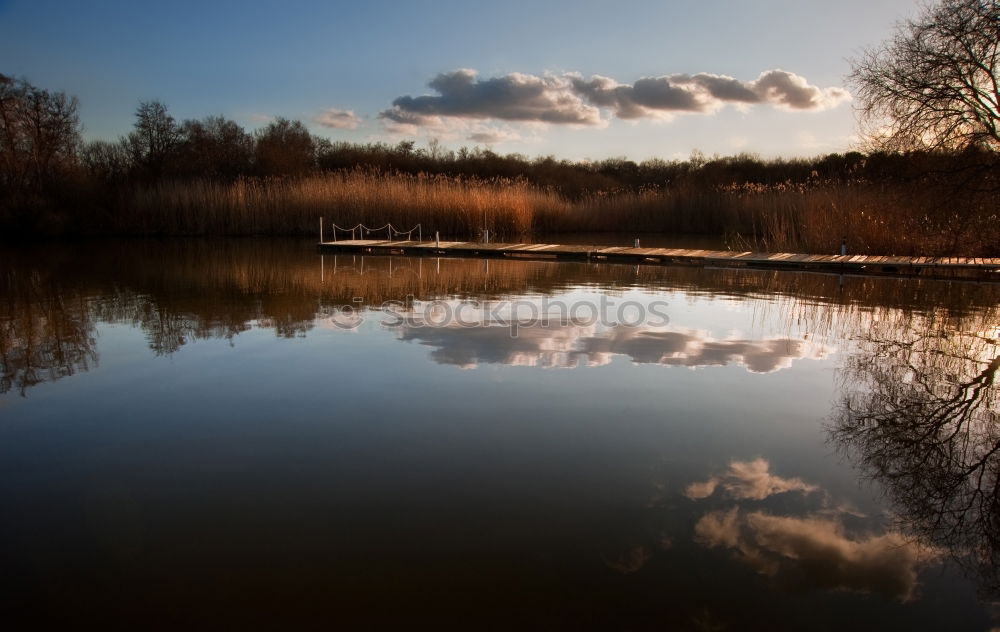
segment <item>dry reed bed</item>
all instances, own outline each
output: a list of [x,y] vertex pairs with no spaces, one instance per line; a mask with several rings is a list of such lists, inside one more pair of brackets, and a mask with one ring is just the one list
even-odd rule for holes
[[532,231],[535,215],[565,213],[568,205],[556,192],[540,190],[523,181],[497,179],[487,180],[401,174],[383,175],[366,171],[351,171],[293,179],[241,179],[231,183],[204,181],[162,183],[128,192],[122,206],[126,211],[123,221],[127,231],[143,234],[236,235],[254,234],[287,235],[317,233],[319,216],[342,225],[364,224],[375,227],[390,222],[405,230],[421,223],[426,237],[436,230],[448,235],[476,235],[484,225],[496,234],[515,235]]
[[841,238],[847,237],[851,252],[872,254],[997,256],[1000,242],[1000,216],[988,201],[970,204],[961,213],[950,209],[948,199],[869,183],[749,184],[705,190],[679,187],[596,193],[571,201],[552,189],[540,189],[523,180],[459,178],[425,175],[387,174],[358,170],[289,179],[241,179],[231,183],[207,181],[168,182],[133,189],[124,194],[118,224],[122,232],[151,235],[316,235],[319,216],[329,224],[379,226],[389,222],[405,230],[421,223],[425,240],[435,232],[462,239],[477,239],[485,227],[500,238],[515,239],[533,231],[552,232],[606,231],[726,234],[731,247],[773,251],[838,252]]

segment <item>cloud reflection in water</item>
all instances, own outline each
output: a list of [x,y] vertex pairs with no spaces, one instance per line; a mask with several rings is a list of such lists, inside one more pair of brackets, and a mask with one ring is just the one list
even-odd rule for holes
[[[848,533],[841,518],[842,509],[827,509],[800,516],[781,516],[761,510],[748,510],[735,504],[727,509],[708,511],[694,525],[694,541],[709,548],[725,548],[733,551],[736,559],[762,574],[774,577],[786,586],[878,594],[903,601],[910,601],[917,591],[919,566],[940,557],[937,551],[906,538],[896,530],[877,533]],[[689,499],[700,501],[721,490],[723,496],[740,501],[762,501],[774,495],[790,492],[810,493],[819,491],[818,487],[796,478],[783,478],[770,472],[770,464],[766,459],[759,458],[751,461],[735,461],[723,472],[703,481],[690,484],[684,492]]]
[[818,489],[815,485],[808,484],[798,478],[785,478],[769,473],[770,463],[761,457],[750,461],[733,461],[727,470],[720,474],[712,476],[705,481],[692,483],[685,489],[685,495],[692,500],[704,499],[712,495],[720,485],[733,498],[743,500],[762,500],[776,494],[792,491],[812,492]]
[[695,540],[708,547],[724,547],[734,550],[738,559],[765,575],[780,576],[787,584],[803,587],[881,594],[904,601],[911,599],[917,586],[917,572],[920,564],[936,557],[934,553],[894,532],[852,537],[844,533],[844,527],[838,520],[816,516],[797,517],[772,515],[761,511],[746,512],[737,507],[724,511],[713,511],[706,514],[695,524]]
[[465,327],[458,325],[432,327],[415,325],[408,320],[396,328],[400,340],[411,341],[434,348],[431,356],[437,363],[475,369],[480,363],[557,368],[593,367],[609,364],[614,356],[626,356],[634,363],[693,367],[739,365],[754,373],[768,373],[790,367],[798,358],[823,359],[833,351],[832,347],[814,342],[808,338],[730,339],[719,340],[702,330],[616,326],[601,329],[594,325],[580,325],[564,322],[554,322],[519,328],[513,337],[510,328],[502,326]]

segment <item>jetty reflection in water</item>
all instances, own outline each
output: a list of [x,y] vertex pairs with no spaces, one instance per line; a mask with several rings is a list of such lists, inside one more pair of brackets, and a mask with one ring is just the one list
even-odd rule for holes
[[[243,240],[58,246],[2,253],[0,317],[0,461],[2,465],[0,551],[7,567],[3,612],[67,620],[105,615],[127,620],[166,611],[168,621],[393,621],[423,618],[454,625],[491,621],[553,626],[814,628],[863,627],[982,629],[996,624],[999,442],[996,389],[1000,289],[993,285],[730,270],[525,262],[318,256],[301,242]],[[516,328],[486,318],[474,326],[419,323],[415,306],[433,302],[598,302],[665,303],[670,322],[629,326],[556,317]],[[346,329],[330,319],[349,305],[360,325]],[[410,303],[387,324],[386,301]]]

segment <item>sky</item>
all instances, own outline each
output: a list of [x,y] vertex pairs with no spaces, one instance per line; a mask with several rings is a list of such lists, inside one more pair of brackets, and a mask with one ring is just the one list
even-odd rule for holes
[[856,129],[854,106],[846,80],[852,57],[890,37],[897,23],[918,13],[918,0],[829,0],[600,1],[581,0],[478,2],[211,1],[192,2],[0,0],[0,73],[25,77],[36,85],[78,96],[85,139],[113,139],[129,131],[139,101],[157,99],[179,120],[222,114],[253,130],[277,116],[301,120],[318,136],[354,142],[438,141],[447,148],[484,146],[498,152],[597,160],[611,157],[679,159],[698,151],[710,156],[751,152],[766,157],[812,156],[851,149]]

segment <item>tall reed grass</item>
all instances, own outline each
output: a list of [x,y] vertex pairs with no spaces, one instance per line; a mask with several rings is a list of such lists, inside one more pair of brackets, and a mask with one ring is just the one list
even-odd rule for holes
[[938,196],[869,183],[745,184],[706,190],[693,187],[661,187],[593,193],[572,201],[553,189],[540,188],[520,179],[481,179],[354,170],[295,178],[269,179],[240,179],[230,183],[203,180],[168,182],[129,189],[122,193],[115,231],[148,235],[317,235],[319,217],[326,218],[328,231],[331,224],[379,226],[389,222],[404,230],[421,223],[425,240],[436,231],[453,238],[478,239],[485,228],[500,239],[521,239],[530,232],[654,232],[680,234],[724,234],[732,248],[838,253],[842,239],[847,237],[849,252],[874,254],[1000,256],[1000,215],[990,201],[966,202],[960,211]]
[[421,223],[426,237],[436,230],[448,235],[475,236],[485,227],[495,234],[509,236],[530,232],[537,215],[557,216],[568,212],[568,202],[555,192],[539,189],[522,180],[459,178],[441,176],[398,174],[384,175],[364,169],[290,179],[240,179],[230,183],[207,181],[165,182],[128,191],[122,201],[122,224],[125,231],[144,234],[233,235],[280,235],[313,234],[318,231],[317,219],[322,216],[341,225],[365,224],[373,227],[389,222],[404,230]]

